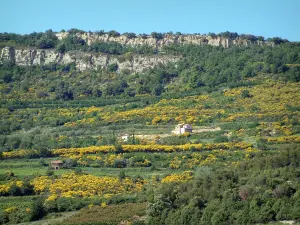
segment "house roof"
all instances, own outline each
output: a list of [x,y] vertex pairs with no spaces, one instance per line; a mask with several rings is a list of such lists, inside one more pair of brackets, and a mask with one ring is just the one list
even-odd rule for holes
[[50,162],[52,163],[50,164],[60,164],[64,163],[60,160],[55,160]]
[[192,126],[189,124],[184,124],[184,128],[191,129],[192,129]]

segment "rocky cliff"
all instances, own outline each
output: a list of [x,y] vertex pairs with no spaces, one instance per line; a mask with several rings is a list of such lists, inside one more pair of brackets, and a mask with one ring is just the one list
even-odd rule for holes
[[[0,50],[0,64],[7,62],[20,66],[47,65],[52,63],[56,63],[61,65],[65,65],[73,63],[79,71],[80,70],[106,68],[110,65],[114,64],[118,64],[118,71],[127,70],[135,72],[140,72],[160,64],[165,64],[178,61],[179,57],[172,56],[158,55],[147,56],[143,55],[123,55],[119,56],[96,53],[77,51],[73,50],[65,53],[60,53],[52,49],[34,49],[26,48],[20,49],[12,47],[6,47],[1,49]],[[227,38],[220,36],[198,35],[183,35],[165,34],[159,38],[154,38],[150,35],[141,35],[131,36],[121,35],[113,37],[106,33],[86,32],[75,33],[77,36],[85,41],[89,45],[96,42],[116,42],[125,45],[133,46],[146,45],[160,50],[164,46],[174,44],[186,44],[205,45],[220,46],[227,48],[234,46],[265,45],[274,45],[274,43],[255,39],[254,40],[244,39],[240,36],[234,38]],[[66,32],[60,32],[55,34],[59,40],[63,39],[70,33]]]
[[[163,46],[173,44],[189,44],[204,45],[206,44],[214,46],[221,46],[225,48],[235,46],[264,45],[273,45],[274,43],[258,40],[253,40],[253,41],[239,37],[232,39],[219,36],[199,35],[183,35],[165,34],[162,39],[158,39],[154,38],[150,35],[138,35],[133,38],[127,37],[126,35],[122,35],[115,37],[110,36],[107,34],[101,34],[93,32],[83,32],[76,34],[78,37],[86,41],[87,44],[90,45],[95,42],[116,42],[125,45],[129,45],[133,46],[140,45],[148,45],[155,48],[159,49]],[[60,40],[64,38],[68,35],[68,32],[60,32],[55,34],[58,38]]]
[[66,53],[59,53],[52,49],[47,50],[41,49],[17,49],[13,47],[6,47],[1,50],[0,59],[0,64],[7,62],[20,66],[46,65],[56,63],[61,65],[65,65],[75,63],[76,69],[80,70],[106,68],[110,65],[114,64],[118,64],[118,71],[127,70],[135,72],[141,72],[147,69],[152,68],[157,65],[162,64],[166,64],[170,62],[175,62],[179,60],[179,57],[158,55],[148,56],[138,55],[116,56],[104,54],[76,51],[70,51]]

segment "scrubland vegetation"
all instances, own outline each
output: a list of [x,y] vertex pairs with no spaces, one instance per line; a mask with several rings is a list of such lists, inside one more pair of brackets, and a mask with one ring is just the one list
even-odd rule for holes
[[[36,220],[67,211],[82,210],[61,224],[120,224],[167,224],[255,224],[286,220],[300,221],[300,48],[299,44],[274,38],[275,46],[254,46],[225,48],[208,46],[184,45],[165,46],[161,51],[145,47],[143,51],[110,43],[90,47],[76,39],[75,31],[62,41],[57,40],[49,30],[42,34],[24,36],[1,34],[1,46],[33,46],[41,48],[55,48],[59,51],[79,50],[103,52],[128,57],[129,52],[133,58],[136,54],[156,54],[179,55],[183,58],[177,63],[156,67],[143,73],[133,73],[129,71],[117,71],[112,68],[98,70],[76,71],[74,65],[48,65],[37,67],[20,67],[9,64],[0,65],[1,120],[0,125],[0,224],[26,222]],[[177,123],[189,123],[195,128],[220,128],[220,130],[178,135],[170,134]],[[52,160],[63,160],[62,169],[53,170],[50,165]],[[130,137],[125,143],[120,137],[126,134]],[[151,134],[155,139],[141,138]],[[118,35],[112,31],[110,35]]]

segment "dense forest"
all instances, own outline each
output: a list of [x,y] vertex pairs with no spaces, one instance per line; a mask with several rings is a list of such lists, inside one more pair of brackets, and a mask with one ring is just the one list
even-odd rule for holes
[[[0,126],[0,224],[26,222],[45,218],[49,220],[62,217],[66,211],[81,210],[60,224],[119,224],[121,220],[131,224],[254,224],[288,220],[300,221],[300,84],[300,45],[277,37],[266,40],[262,37],[226,32],[218,34],[208,33],[210,37],[239,38],[251,41],[260,41],[274,44],[223,47],[219,46],[188,44],[171,44],[156,48],[146,45],[128,45],[115,42],[95,42],[90,44],[79,36],[85,31],[72,29],[60,40],[52,30],[24,35],[5,33],[0,34],[0,52],[6,47],[41,49],[52,49],[63,54],[72,51],[90,52],[118,57],[118,61],[133,60],[138,56],[177,57],[179,61],[157,65],[142,72],[118,69],[118,64],[111,64],[106,67],[81,71],[72,63],[65,65],[52,63],[47,65],[21,66],[2,59],[0,70],[1,119]],[[169,35],[183,35],[155,33],[147,34],[123,33],[127,38],[150,37],[159,40]],[[176,135],[171,131],[180,123],[193,125],[193,132]],[[121,36],[117,31],[98,31],[96,35]],[[53,170],[52,161],[62,162],[60,170]]]

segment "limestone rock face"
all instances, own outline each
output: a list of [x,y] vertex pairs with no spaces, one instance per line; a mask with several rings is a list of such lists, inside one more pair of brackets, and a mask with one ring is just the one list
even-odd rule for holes
[[[80,38],[86,41],[87,44],[90,45],[95,42],[116,42],[125,45],[135,46],[140,45],[148,45],[154,48],[160,49],[162,47],[166,45],[175,44],[191,44],[202,45],[206,44],[216,46],[221,46],[225,48],[231,47],[236,45],[238,46],[261,45],[271,45],[274,43],[263,41],[255,40],[257,41],[252,41],[238,37],[234,39],[227,38],[218,36],[215,37],[207,35],[182,35],[166,34],[163,38],[158,40],[149,35],[143,36],[139,35],[134,38],[129,38],[125,35],[121,35],[117,37],[111,37],[107,34],[102,34],[90,32],[85,32],[75,34]],[[59,40],[64,38],[69,34],[66,32],[62,33],[55,33]]]
[[0,62],[11,62],[15,61],[15,53],[14,48],[10,47],[6,47],[2,49],[0,56]]
[[[178,61],[180,57],[160,55],[145,56],[143,55],[132,55],[131,57],[110,55],[97,53],[85,52],[75,50],[64,53],[57,52],[53,49],[32,49],[28,48],[24,49],[17,49],[13,47],[6,47],[0,50],[0,64],[7,63],[7,62],[21,66],[46,65],[53,63],[64,65],[74,63],[77,69],[80,70],[106,68],[112,64],[118,64],[118,71],[127,70],[134,72],[141,72],[160,64],[165,64]],[[234,39],[226,38],[218,36],[200,35],[181,35],[165,34],[162,39],[156,39],[149,35],[138,35],[134,38],[130,38],[124,35],[121,35],[117,37],[112,37],[107,34],[102,34],[90,32],[82,32],[75,34],[80,38],[86,41],[87,44],[90,45],[95,42],[116,42],[125,45],[133,46],[146,45],[159,50],[164,46],[174,44],[186,44],[205,45],[220,46],[227,48],[234,46],[265,45],[273,45],[274,43],[263,41],[252,41],[238,37]],[[59,40],[63,39],[68,36],[68,32],[55,33]]]
[[0,64],[9,63],[14,64],[19,66],[23,66],[46,65],[54,63],[62,65],[65,65],[73,63],[75,64],[77,70],[82,71],[82,70],[93,69],[107,68],[110,64],[118,64],[118,71],[127,70],[134,72],[143,72],[144,70],[152,68],[157,65],[162,64],[166,64],[170,62],[175,62],[179,60],[179,57],[171,56],[164,56],[158,55],[150,56],[134,55],[131,57],[115,56],[104,54],[86,52],[78,51],[70,51],[66,53],[59,53],[52,49],[48,50],[40,49],[16,49],[12,47],[6,47],[1,50],[0,59]]

